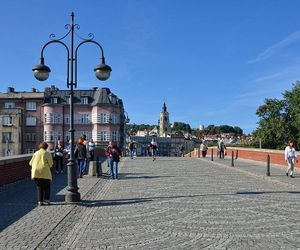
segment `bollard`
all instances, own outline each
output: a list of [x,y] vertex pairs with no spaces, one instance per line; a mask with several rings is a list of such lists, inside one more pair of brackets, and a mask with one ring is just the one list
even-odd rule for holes
[[238,159],[238,150],[236,150],[236,155],[235,159]]
[[232,151],[231,154],[232,152],[231,157],[231,166],[234,167],[234,153],[232,149]]
[[268,153],[267,158],[267,170],[266,175],[269,176],[270,176],[270,156]]
[[198,158],[200,158],[200,148],[197,150],[198,154]]
[[211,161],[213,161],[213,147],[211,150]]
[[99,179],[100,176],[102,176],[102,167],[100,159],[99,161],[99,156],[97,158],[96,171],[96,175]]

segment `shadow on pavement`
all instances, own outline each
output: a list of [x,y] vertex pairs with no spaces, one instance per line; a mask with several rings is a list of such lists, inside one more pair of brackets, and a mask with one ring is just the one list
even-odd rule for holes
[[[36,207],[37,207],[37,191],[35,183],[31,179],[27,179],[19,182],[11,184],[6,187],[0,193],[0,232],[13,223],[17,221]],[[51,196],[50,198],[51,202],[64,202],[64,195],[58,194],[59,192],[67,186],[67,175],[65,171],[64,173],[59,175],[53,174],[53,179],[51,185]]]
[[124,205],[141,203],[148,202],[152,201],[152,199],[146,198],[136,198],[132,199],[128,199],[110,200],[89,200],[83,201],[77,205],[79,205],[80,206],[91,207],[95,207],[112,206],[117,206]]
[[300,194],[300,192],[296,191],[255,191],[253,192],[238,192],[235,194],[240,195],[253,195],[268,194]]

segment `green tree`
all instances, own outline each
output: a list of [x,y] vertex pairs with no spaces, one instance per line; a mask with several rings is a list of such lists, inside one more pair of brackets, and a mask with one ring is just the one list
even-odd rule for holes
[[260,119],[258,123],[258,127],[254,134],[257,139],[262,141],[262,146],[266,148],[277,149],[281,148],[285,145],[288,136],[286,132],[288,129],[288,125],[286,122],[286,116],[284,112],[285,108],[285,101],[276,99],[265,99],[264,104],[259,107],[256,112]]

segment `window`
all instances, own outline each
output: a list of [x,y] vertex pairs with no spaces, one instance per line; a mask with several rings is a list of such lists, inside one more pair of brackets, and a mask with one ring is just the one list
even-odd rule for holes
[[107,114],[105,113],[101,113],[100,116],[100,123],[107,123]]
[[81,100],[82,104],[88,104],[88,97],[81,97]]
[[62,138],[61,132],[59,131],[44,131],[44,141],[49,142],[57,140],[61,140]]
[[111,138],[113,141],[117,141],[117,131],[112,131],[112,138]]
[[26,102],[26,110],[36,110],[36,102]]
[[13,102],[6,102],[4,108],[11,109],[15,107],[15,103]]
[[27,154],[31,154],[35,152],[35,149],[25,149],[25,153]]
[[119,122],[118,115],[114,114],[112,114],[111,117],[112,120],[111,120],[113,124],[118,124]]
[[70,115],[66,114],[68,115],[65,115],[64,121],[65,119],[65,124],[70,124]]
[[36,117],[30,116],[28,117],[26,117],[26,126],[36,126]]
[[66,103],[69,104],[70,104],[71,100],[70,96],[66,96]]
[[110,92],[109,97],[111,104],[116,104],[117,103],[117,99],[116,96],[111,93]]
[[45,121],[44,119],[45,123],[54,123],[55,119],[54,113],[48,113],[44,115],[45,117]]
[[25,140],[28,142],[35,142],[36,140],[36,133],[26,133],[25,136]]
[[31,134],[30,133],[26,133],[25,138],[26,141],[31,141]]
[[44,115],[44,122],[47,124],[61,124],[62,122],[62,118],[61,114],[49,113],[48,113]]
[[2,120],[2,124],[8,126],[12,125],[12,117],[8,116],[3,116]]
[[53,104],[57,104],[58,102],[58,98],[56,97],[52,97],[51,100],[52,105]]
[[89,115],[90,114],[81,114],[80,121],[81,124],[88,124],[90,122]]
[[9,142],[11,142],[12,136],[11,132],[2,132],[2,142],[5,143],[8,141]]
[[100,139],[99,137],[100,141],[107,141],[107,132],[105,131],[101,131],[100,134]]

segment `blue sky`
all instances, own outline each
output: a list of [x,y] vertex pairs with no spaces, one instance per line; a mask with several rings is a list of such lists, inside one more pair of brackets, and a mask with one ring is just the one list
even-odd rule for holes
[[40,90],[54,84],[61,89],[66,89],[66,55],[62,46],[57,45],[49,46],[45,53],[45,62],[52,70],[49,80],[40,83],[33,77],[31,68],[39,62],[40,50],[49,39],[49,34],[54,33],[59,37],[67,33],[63,26],[70,23],[70,13],[75,11],[75,20],[80,26],[79,34],[86,38],[89,32],[95,34],[95,40],[103,46],[107,62],[113,69],[111,77],[108,81],[99,82],[94,75],[93,69],[99,62],[98,49],[91,44],[81,47],[78,56],[78,89],[88,89],[96,86],[109,88],[122,99],[132,123],[156,124],[164,101],[166,102],[171,122],[180,121],[188,123],[193,127],[197,127],[201,124],[227,125],[238,126],[248,133],[255,129],[258,119],[255,113],[258,106],[262,104],[265,98],[281,98],[284,90],[291,89],[293,83],[300,79],[300,20],[299,16],[300,0],[186,0],[122,0],[116,1],[88,0],[84,1],[58,0],[45,1],[29,0],[2,0],[0,10],[0,73],[0,92],[6,92],[7,87],[12,86],[18,91],[27,91],[34,87]]

